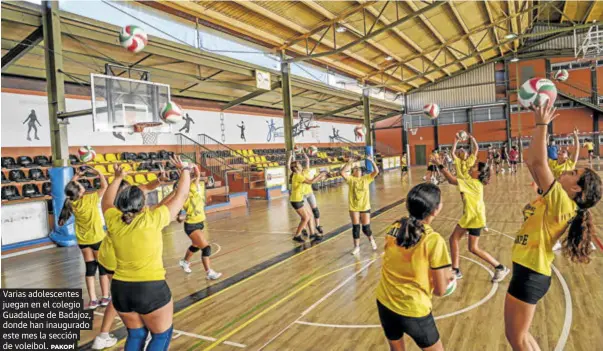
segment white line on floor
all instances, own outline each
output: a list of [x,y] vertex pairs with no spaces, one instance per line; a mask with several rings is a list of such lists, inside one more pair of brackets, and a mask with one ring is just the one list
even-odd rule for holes
[[262,346],[257,350],[259,351],[267,346],[286,331],[293,325],[297,322],[306,314],[316,307],[334,293],[342,287],[349,281],[354,278],[376,261],[378,259],[373,259],[366,264],[362,267],[355,273],[350,276],[329,292],[307,309],[301,313],[301,315],[294,321],[290,323],[290,324],[269,340]]
[[[215,338],[201,335],[174,329],[173,332],[176,335],[171,339],[175,339],[183,335],[198,339],[212,342],[218,340]],[[235,342],[225,341],[224,344],[240,348],[246,348],[247,346],[243,344],[237,343]],[[95,311],[94,314],[96,315],[103,316],[104,318],[104,314],[100,312]],[[118,316],[114,319],[121,320]]]
[[55,245],[49,245],[47,246],[46,246],[34,248],[27,250],[20,251],[8,254],[2,255],[1,258],[2,259],[19,256],[22,255],[35,252],[49,249],[58,247]]

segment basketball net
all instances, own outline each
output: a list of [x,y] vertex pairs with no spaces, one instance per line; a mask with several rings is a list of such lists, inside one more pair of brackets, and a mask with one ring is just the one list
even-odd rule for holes
[[418,133],[418,128],[410,128],[409,130],[413,136],[416,135],[417,131]]
[[133,125],[134,133],[140,133],[142,137],[143,145],[156,145],[158,140],[158,134],[160,133],[149,131],[145,131],[145,129],[155,127],[162,124],[159,122],[143,122],[141,123],[137,123]]

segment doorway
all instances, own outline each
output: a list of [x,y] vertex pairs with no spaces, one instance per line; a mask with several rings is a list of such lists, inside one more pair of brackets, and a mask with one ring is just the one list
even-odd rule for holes
[[426,165],[426,145],[415,145],[415,164],[418,165]]

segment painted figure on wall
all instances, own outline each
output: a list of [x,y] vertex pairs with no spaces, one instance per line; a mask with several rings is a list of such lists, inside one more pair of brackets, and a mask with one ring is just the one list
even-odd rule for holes
[[239,127],[241,131],[241,133],[240,138],[244,141],[246,142],[245,131],[245,126],[243,121],[241,121],[241,125],[237,125],[237,127]]
[[178,131],[181,132],[182,132],[184,129],[186,134],[190,133],[190,123],[195,123],[191,117],[190,117],[187,112],[184,118],[183,118],[185,122],[184,126]]
[[284,137],[282,129],[284,129],[282,125],[277,127],[275,122],[274,119],[271,119],[270,122],[266,121],[268,127],[268,131],[266,140],[267,142],[276,141],[277,138],[282,138]]
[[35,110],[32,109],[31,112],[27,118],[23,122],[23,124],[28,123],[27,140],[31,142],[30,132],[31,134],[32,128],[34,131],[34,138],[39,141],[38,134],[37,135],[38,131],[36,124],[40,126],[41,128],[41,125],[37,118]]
[[333,126],[332,127],[332,133],[334,133],[330,136],[329,137],[331,143],[332,143],[340,139],[339,132],[340,131]]

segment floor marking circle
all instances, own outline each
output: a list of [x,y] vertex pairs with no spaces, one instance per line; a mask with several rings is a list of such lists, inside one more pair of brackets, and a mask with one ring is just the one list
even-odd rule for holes
[[[469,306],[453,312],[438,316],[434,316],[434,319],[437,320],[446,318],[454,316],[467,312],[476,308],[480,306],[490,300],[496,292],[498,288],[498,282],[494,282],[490,290],[487,295],[477,302]],[[318,323],[302,321],[298,321],[295,323],[304,325],[324,327],[339,328],[381,328],[381,324],[365,324],[355,325],[333,324]],[[461,258],[465,259],[477,264],[487,271],[492,278],[494,276],[494,272],[480,262],[477,261],[465,256],[460,255]]]

